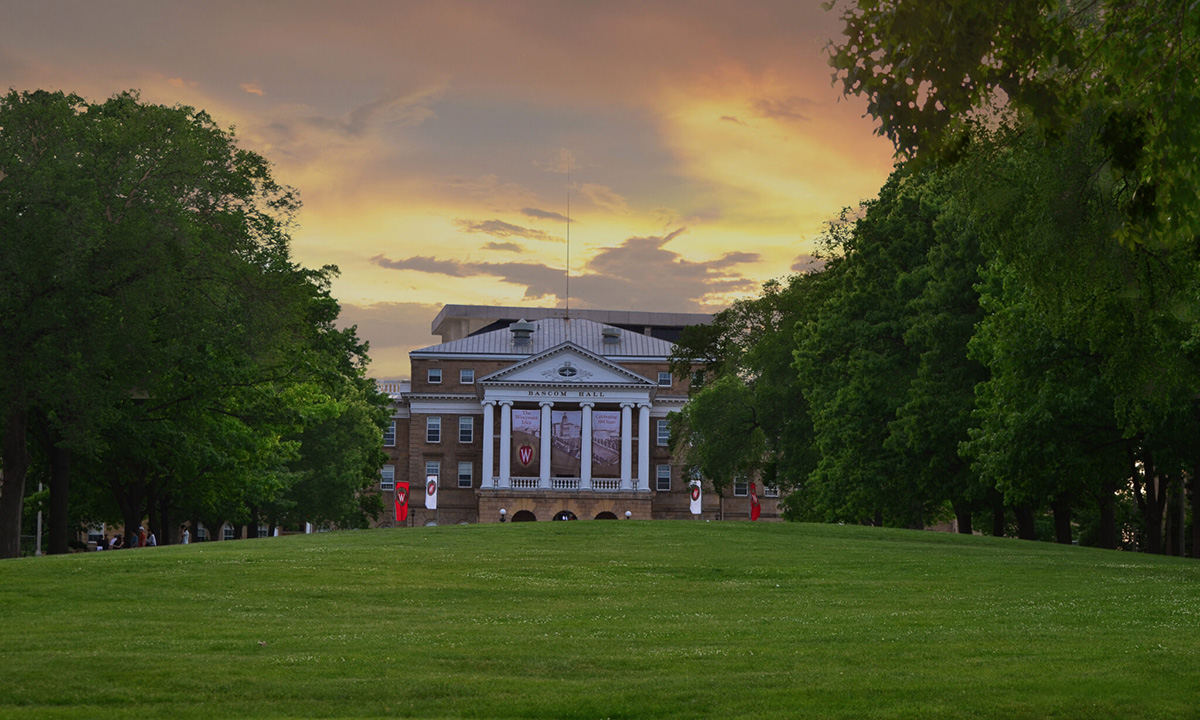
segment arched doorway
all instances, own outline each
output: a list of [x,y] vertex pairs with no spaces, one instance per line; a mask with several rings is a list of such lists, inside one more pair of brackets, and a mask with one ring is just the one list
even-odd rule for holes
[[533,522],[537,520],[536,516],[531,511],[525,510],[520,510],[512,518],[511,522]]
[[568,510],[561,510],[554,516],[553,521],[570,521],[578,519],[574,513]]
[[618,519],[614,512],[604,511],[595,516],[595,520],[616,520]]

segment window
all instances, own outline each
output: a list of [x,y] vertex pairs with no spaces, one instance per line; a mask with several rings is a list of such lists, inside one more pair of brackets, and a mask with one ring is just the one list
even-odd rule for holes
[[270,532],[268,525],[264,524],[259,524],[257,530],[257,537],[261,538],[268,537]]
[[427,379],[430,384],[440,384],[442,381],[442,370],[439,368],[428,368]]
[[462,461],[458,463],[458,487],[463,488],[470,488],[473,484],[473,464],[469,461]]
[[393,419],[390,423],[389,427],[384,431],[383,440],[383,445],[386,447],[394,447],[396,443],[396,423]]
[[459,418],[459,443],[469,443],[473,442],[473,417],[468,416]]
[[670,386],[672,383],[672,373],[665,371],[659,371],[658,374],[658,386]]
[[234,540],[234,527],[230,524],[226,523],[223,527],[223,540]]
[[91,526],[88,527],[88,541],[100,544],[104,543],[105,537],[104,526],[102,523],[101,525]]
[[426,428],[426,442],[431,443],[440,443],[440,436],[441,426],[440,417],[432,416],[434,417],[427,417]]
[[474,384],[475,379],[474,376],[474,369],[460,369],[460,384]]
[[426,478],[431,475],[440,478],[440,461],[435,460],[431,461],[427,461],[425,465],[425,472]]
[[393,465],[385,465],[381,468],[380,475],[381,473],[380,488],[383,491],[394,491],[395,487],[394,480],[395,469]]
[[734,482],[734,497],[744,497],[749,495],[749,484],[746,482]]
[[201,522],[196,529],[196,533],[195,534],[197,542],[209,540],[209,534],[207,529]]
[[763,491],[764,497],[773,498],[779,497],[779,493],[778,488],[769,486],[764,486]]
[[669,491],[671,488],[671,466],[668,464],[657,465],[657,485],[656,489],[659,491]]
[[656,424],[657,438],[657,445],[661,446],[665,446],[669,444],[670,433],[669,428],[669,424],[667,419],[658,419]]

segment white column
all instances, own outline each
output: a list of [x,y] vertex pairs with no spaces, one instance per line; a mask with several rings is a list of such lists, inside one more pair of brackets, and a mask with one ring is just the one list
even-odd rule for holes
[[650,408],[649,403],[639,404],[638,459],[638,490],[649,491],[650,487],[649,480],[650,467],[649,458],[650,447],[649,432],[650,422],[649,418]]
[[512,400],[500,401],[501,428],[500,445],[499,487],[508,489],[511,485],[511,459],[512,437],[512,420],[511,416]]
[[581,489],[590,491],[592,478],[592,410],[595,403],[587,402],[581,403],[582,417],[580,463]]
[[540,401],[540,433],[539,488],[549,488],[551,471],[551,410],[553,406],[553,401]]
[[621,490],[627,490],[632,489],[631,467],[632,443],[632,422],[631,403],[621,403],[621,448],[620,469],[621,475]]
[[482,453],[482,462],[480,487],[486,488],[495,487],[494,464],[493,460],[494,446],[494,408],[495,402],[490,400],[483,403]]

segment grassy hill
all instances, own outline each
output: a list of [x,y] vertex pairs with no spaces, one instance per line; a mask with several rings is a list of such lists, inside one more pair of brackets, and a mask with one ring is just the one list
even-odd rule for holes
[[533,718],[670,717],[992,717],[997,718],[1196,717],[1200,712],[1200,562],[997,539],[869,528],[791,524],[594,521],[407,529],[300,536],[0,562],[0,717],[529,717]]

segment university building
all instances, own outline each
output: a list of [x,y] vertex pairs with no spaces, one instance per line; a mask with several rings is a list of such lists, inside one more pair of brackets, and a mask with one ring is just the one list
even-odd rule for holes
[[575,310],[566,318],[564,310],[447,305],[433,322],[432,329],[444,342],[411,352],[412,380],[379,383],[392,399],[393,421],[383,440],[390,461],[382,469],[380,487],[386,511],[379,521],[380,526],[575,519],[748,519],[755,501],[764,520],[778,518],[777,499],[741,483],[722,502],[704,481],[696,501],[691,484],[670,456],[668,416],[687,404],[689,382],[671,376],[668,357],[684,326],[710,322],[705,314]]

